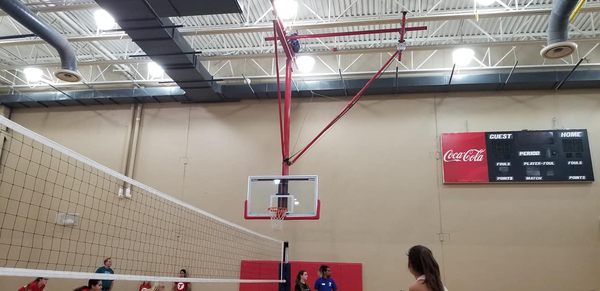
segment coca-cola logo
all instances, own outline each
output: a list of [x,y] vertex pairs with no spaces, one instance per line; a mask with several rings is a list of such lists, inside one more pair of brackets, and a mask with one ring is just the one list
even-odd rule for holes
[[465,151],[460,152],[456,152],[452,150],[448,150],[443,156],[443,162],[479,162],[483,161],[485,149],[470,149]]

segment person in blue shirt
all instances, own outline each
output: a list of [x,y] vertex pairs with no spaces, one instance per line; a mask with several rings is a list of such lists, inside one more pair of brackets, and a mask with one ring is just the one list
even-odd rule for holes
[[[114,274],[114,272],[111,268],[112,264],[112,262],[111,258],[107,258],[103,261],[104,265],[98,268],[95,273],[108,274]],[[113,281],[111,280],[102,280],[102,291],[107,291],[111,290]]]
[[337,287],[335,282],[331,277],[331,269],[329,266],[325,265],[321,265],[319,269],[319,273],[322,274],[320,278],[315,281],[314,287],[315,291],[337,291]]

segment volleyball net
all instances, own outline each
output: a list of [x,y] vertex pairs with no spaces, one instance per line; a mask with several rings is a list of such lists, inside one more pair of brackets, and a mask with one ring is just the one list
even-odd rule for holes
[[[186,269],[190,275],[189,282],[236,283],[281,282],[280,269],[265,275],[265,270],[245,270],[241,280],[240,271],[242,261],[283,260],[284,242],[255,232],[225,220],[125,176],[15,123],[0,115],[0,276],[107,279],[145,281],[176,281],[179,269]],[[92,274],[107,256],[115,262],[115,275]]]

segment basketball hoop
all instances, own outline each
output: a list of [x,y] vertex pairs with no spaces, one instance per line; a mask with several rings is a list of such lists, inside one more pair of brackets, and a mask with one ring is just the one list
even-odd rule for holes
[[283,221],[284,221],[287,214],[288,209],[285,207],[270,207],[267,209],[270,215],[272,229],[277,230],[281,230],[283,227]]

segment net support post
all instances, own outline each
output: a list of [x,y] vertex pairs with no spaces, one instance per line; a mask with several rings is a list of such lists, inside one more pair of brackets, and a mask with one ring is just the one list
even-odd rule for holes
[[282,256],[282,262],[284,263],[288,263],[289,261],[288,253],[289,247],[289,242],[285,241],[284,243],[283,241]]
[[286,282],[283,282],[279,283],[279,286],[278,291],[287,291],[291,289],[291,266],[289,262],[288,252],[289,248],[289,242],[285,241],[282,245],[282,260],[280,264],[280,280],[284,280]]

